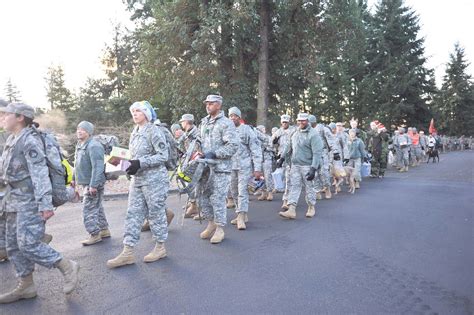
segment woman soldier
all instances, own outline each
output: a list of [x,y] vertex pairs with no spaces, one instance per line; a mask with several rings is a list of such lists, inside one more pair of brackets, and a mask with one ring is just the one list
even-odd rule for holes
[[164,135],[152,122],[152,109],[144,102],[136,102],[130,106],[130,110],[133,120],[136,125],[131,135],[129,145],[131,156],[130,165],[127,169],[127,174],[131,176],[131,181],[129,191],[128,209],[125,221],[125,229],[123,243],[123,251],[115,258],[108,261],[106,266],[113,268],[135,263],[134,248],[138,243],[143,222],[148,217],[153,238],[156,242],[154,249],[144,257],[144,262],[153,262],[166,257],[166,250],[163,243],[167,240],[168,232],[165,205],[169,187],[169,179],[165,163],[168,159],[168,145]]

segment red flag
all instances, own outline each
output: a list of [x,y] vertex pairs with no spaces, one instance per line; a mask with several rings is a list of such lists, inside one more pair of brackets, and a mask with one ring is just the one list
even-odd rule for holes
[[437,132],[437,131],[434,125],[434,121],[433,117],[430,123],[429,130],[430,135],[431,134],[436,134]]

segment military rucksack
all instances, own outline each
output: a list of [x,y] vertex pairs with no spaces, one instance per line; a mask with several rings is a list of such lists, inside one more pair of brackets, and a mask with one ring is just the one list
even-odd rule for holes
[[[105,155],[109,155],[112,151],[113,147],[119,147],[120,145],[119,140],[116,136],[110,135],[100,134],[95,136],[94,135],[93,139],[100,143],[104,149],[104,151]],[[106,180],[116,180],[120,177],[119,176],[115,174],[106,172],[106,165],[104,165],[104,171]]]
[[59,207],[71,199],[71,189],[68,189],[67,183],[69,178],[73,175],[68,173],[71,172],[71,168],[65,166],[67,160],[63,156],[59,145],[55,137],[51,134],[33,127],[33,133],[37,135],[41,139],[45,153],[46,162],[49,172],[49,177],[52,188],[52,202],[54,207]]
[[169,171],[173,171],[176,169],[178,162],[178,150],[177,143],[170,131],[164,126],[160,124],[158,124],[154,126],[156,126],[161,130],[165,137],[165,139],[168,145],[168,160],[169,161],[165,162],[165,166]]
[[100,134],[95,136],[94,135],[93,139],[100,143],[103,146],[105,154],[108,155],[111,153],[113,147],[118,147],[119,145],[119,141],[117,137],[112,135],[108,135]]

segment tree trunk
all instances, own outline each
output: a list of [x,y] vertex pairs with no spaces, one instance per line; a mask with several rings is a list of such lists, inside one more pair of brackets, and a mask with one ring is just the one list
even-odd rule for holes
[[271,9],[269,0],[262,0],[260,10],[260,42],[258,63],[259,67],[258,82],[258,92],[257,115],[257,125],[265,125],[268,129],[270,126],[267,116],[269,101],[269,41],[270,19]]

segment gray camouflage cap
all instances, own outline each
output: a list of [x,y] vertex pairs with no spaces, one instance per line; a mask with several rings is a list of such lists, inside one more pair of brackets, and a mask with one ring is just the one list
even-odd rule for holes
[[22,115],[31,119],[34,119],[35,115],[35,113],[34,108],[26,104],[20,103],[11,103],[4,107],[0,108],[0,112],[10,113]]

